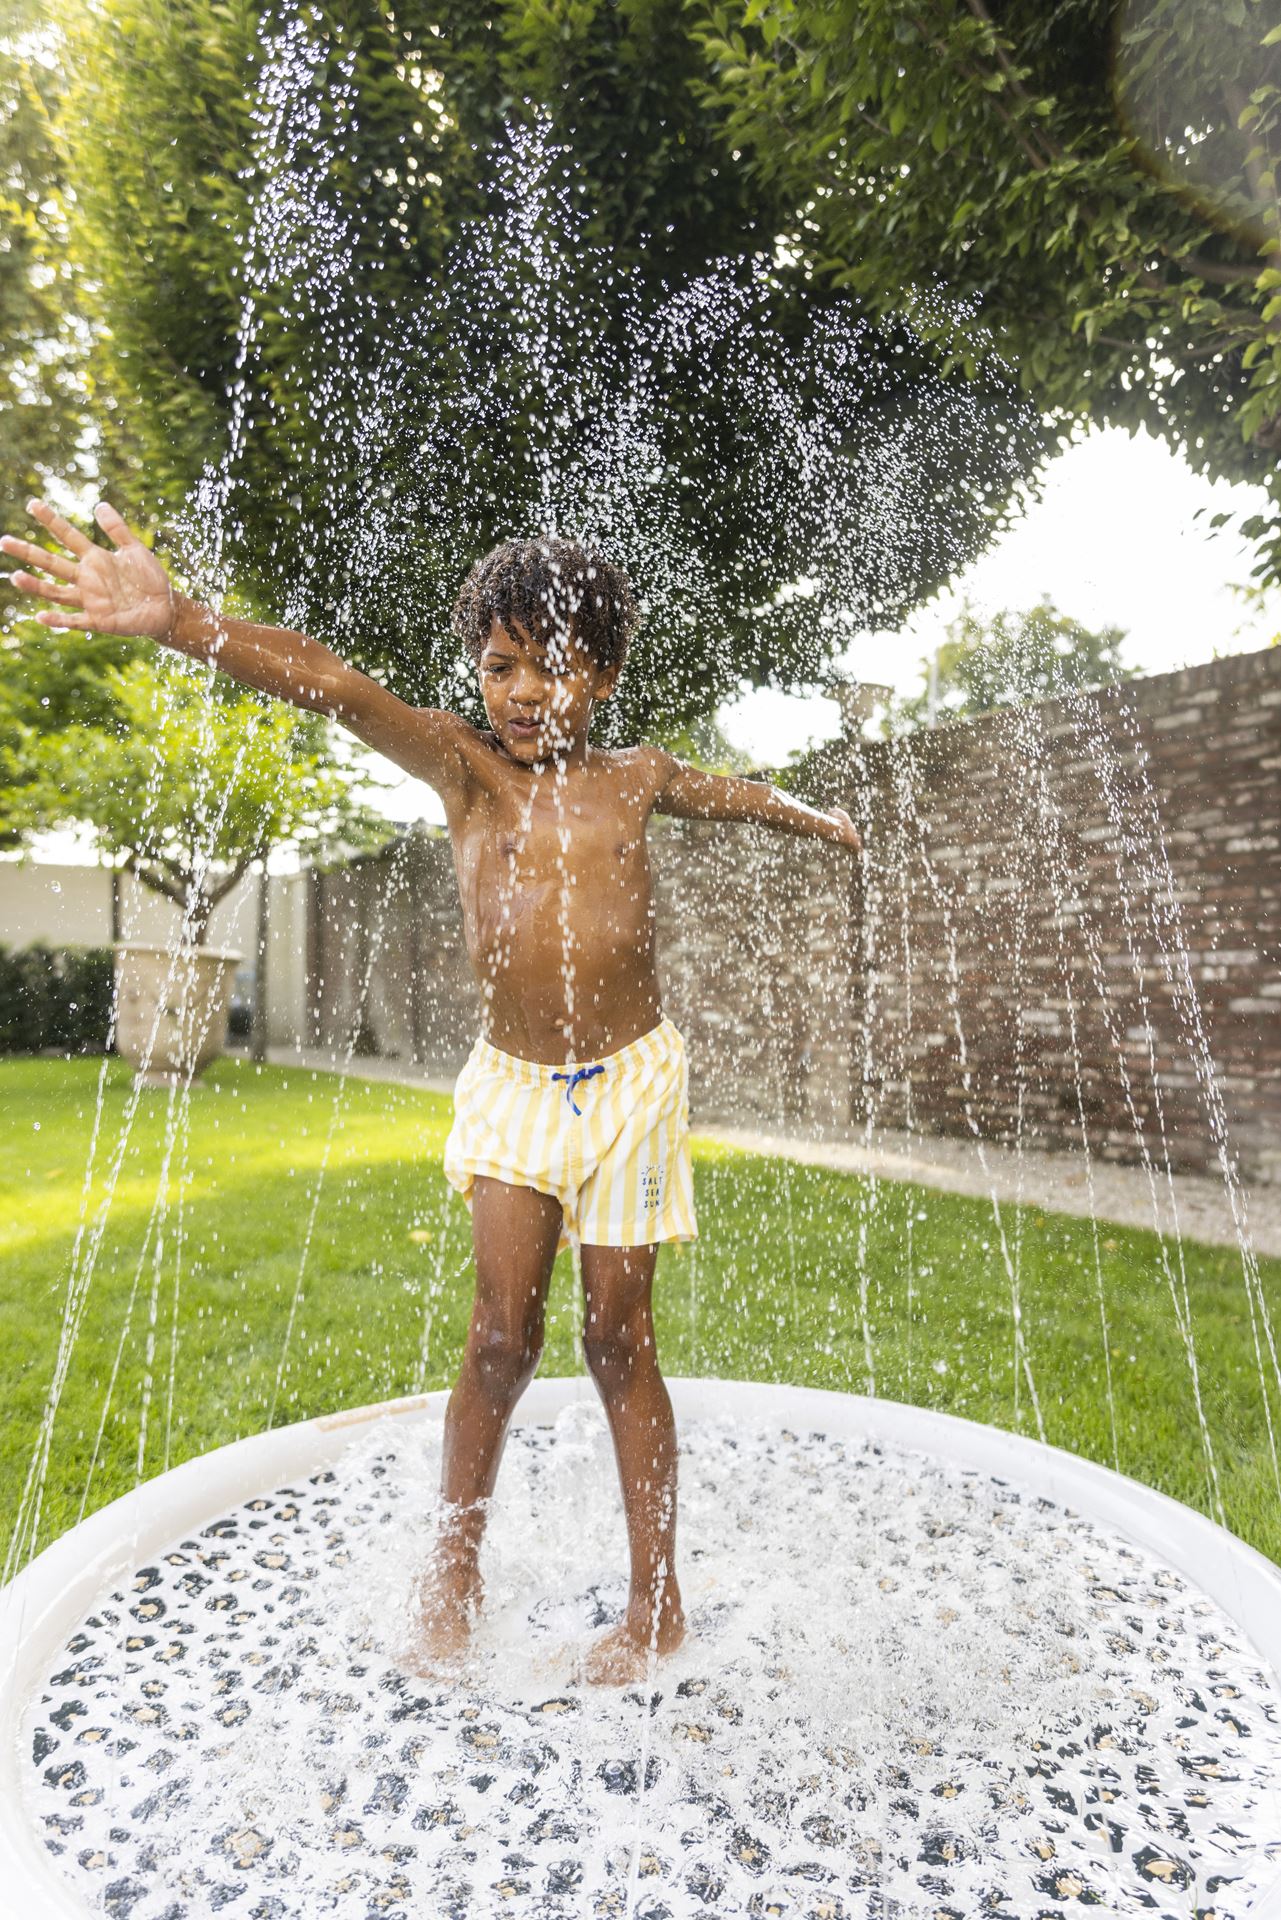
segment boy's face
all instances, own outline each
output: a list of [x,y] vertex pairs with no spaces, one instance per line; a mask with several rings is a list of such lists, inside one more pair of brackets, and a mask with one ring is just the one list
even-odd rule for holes
[[572,636],[550,635],[546,640],[532,638],[522,623],[516,620],[506,629],[495,618],[481,654],[479,668],[481,690],[491,728],[510,757],[530,766],[585,745],[593,705],[610,694],[617,678],[617,668],[601,668]]

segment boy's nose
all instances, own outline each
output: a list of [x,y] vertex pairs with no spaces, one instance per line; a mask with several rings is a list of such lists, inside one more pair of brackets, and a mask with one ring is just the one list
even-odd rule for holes
[[520,709],[535,710],[540,704],[538,690],[534,688],[517,686],[513,691],[512,698],[512,705]]

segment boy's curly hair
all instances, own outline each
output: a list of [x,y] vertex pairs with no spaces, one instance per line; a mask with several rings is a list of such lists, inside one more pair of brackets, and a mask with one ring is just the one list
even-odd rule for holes
[[570,539],[547,535],[503,542],[475,563],[460,590],[452,615],[452,631],[478,664],[494,620],[507,629],[518,620],[535,639],[543,639],[569,631],[600,668],[623,666],[637,615],[637,604],[625,570]]

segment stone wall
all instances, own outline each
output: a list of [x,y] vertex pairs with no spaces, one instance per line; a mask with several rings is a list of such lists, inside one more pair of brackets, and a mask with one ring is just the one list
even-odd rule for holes
[[1271,649],[891,743],[840,745],[815,756],[806,772],[812,798],[843,801],[864,820],[871,853],[851,1004],[852,1116],[870,1113],[883,1124],[1068,1147],[1088,1138],[1105,1157],[1198,1169],[1216,1166],[1222,1137],[1252,1179],[1281,1179],[1281,649]]
[[[844,740],[810,757],[799,783],[821,805],[839,800],[862,824],[869,851],[862,862],[820,843],[745,827],[655,819],[651,833],[665,1006],[688,1037],[694,1118],[828,1137],[861,1133],[868,1123],[1054,1146],[1080,1145],[1084,1133],[1103,1157],[1198,1169],[1215,1167],[1222,1138],[1251,1179],[1281,1178],[1281,648],[890,742]],[[359,983],[369,971],[365,1044],[418,1060],[429,1074],[456,1073],[477,1027],[478,999],[466,966],[450,852],[444,837],[418,833],[387,857],[314,878],[309,956],[314,1036],[339,1047],[359,1023]]]
[[304,1043],[342,1051],[349,1045],[414,1062],[430,1077],[453,1076],[463,1063],[479,1025],[479,999],[467,960],[450,845],[442,830],[409,833],[387,856],[358,859],[343,869],[311,872],[307,952],[308,1008]]

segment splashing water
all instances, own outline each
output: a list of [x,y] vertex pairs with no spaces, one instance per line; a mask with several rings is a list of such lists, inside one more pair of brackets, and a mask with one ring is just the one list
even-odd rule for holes
[[[264,22],[250,223],[241,248],[245,287],[228,446],[176,523],[177,545],[193,578],[224,577],[247,523],[233,512],[241,456],[277,415],[268,401],[255,421],[249,370],[265,305],[289,324],[288,395],[312,469],[254,482],[253,526],[300,526],[281,580],[288,622],[360,642],[394,622],[394,676],[420,694],[475,700],[444,635],[465,564],[501,538],[559,531],[626,563],[645,610],[618,728],[678,722],[737,689],[744,646],[778,684],[810,678],[862,627],[894,618],[964,562],[1042,446],[1038,424],[994,354],[977,383],[947,382],[932,370],[911,326],[873,330],[850,300],[811,293],[764,255],[717,261],[700,275],[665,290],[588,238],[591,210],[569,154],[540,122],[512,128],[490,157],[481,215],[465,221],[421,299],[390,310],[380,298],[378,265],[396,236],[369,230],[364,209],[343,192],[338,164],[355,119],[350,66],[314,38],[301,14]],[[945,312],[939,295],[915,296],[936,326]],[[354,392],[352,366],[371,370]]]
[[215,1905],[228,1884],[273,1901],[277,1915],[479,1911],[499,1899],[515,1915],[750,1913],[839,1897],[843,1911],[929,1916],[944,1898],[974,1911],[997,1884],[1014,1912],[1075,1892],[1117,1914],[1151,1912],[1154,1897],[1217,1880],[1219,1910],[1239,1912],[1277,1852],[1253,1845],[1281,1779],[1275,1698],[1238,1632],[1192,1586],[1066,1508],[909,1450],[721,1419],[687,1423],[684,1493],[691,1636],[653,1683],[623,1692],[582,1690],[573,1671],[573,1643],[622,1608],[624,1549],[605,1422],[593,1404],[568,1406],[551,1427],[517,1427],[492,1515],[486,1620],[462,1673],[446,1683],[408,1678],[399,1660],[409,1633],[412,1547],[426,1551],[435,1512],[440,1430],[410,1438],[398,1423],[369,1427],[332,1468],[255,1499],[146,1566],[78,1632],[27,1719],[44,1771],[28,1800],[79,1883],[127,1890],[135,1920],[158,1920],[176,1894]]
[[[531,1850],[572,1913],[587,1887],[608,1890],[639,1916],[658,1883],[716,1910],[823,1881],[824,1850],[836,1847],[913,1914],[931,1869],[964,1872],[973,1898],[991,1862],[991,1822],[1038,1756],[1071,1744],[1087,1789],[1136,1742],[1135,1720],[1101,1760],[1095,1718],[1124,1692],[1109,1602],[1062,1584],[1068,1563],[1135,1605],[1170,1608],[1170,1657],[1192,1661],[1202,1617],[1122,1544],[925,1461],[844,1453],[818,1438],[693,1430],[682,1491],[690,1607],[718,1654],[714,1673],[683,1649],[656,1704],[577,1694],[563,1646],[609,1616],[621,1593],[600,1570],[621,1563],[619,1519],[600,1424],[575,1413],[548,1439],[522,1433],[500,1479],[489,1560],[490,1620],[463,1693],[425,1704],[389,1672],[412,1560],[431,1535],[436,1461],[369,1434],[338,1472],[331,1529],[307,1546],[289,1642],[255,1649],[261,1697],[236,1744],[193,1749],[209,1766],[191,1800],[157,1787],[156,1811],[185,1808],[179,1865],[200,1880],[214,1856],[330,1897],[334,1845],[350,1845],[357,1879],[376,1836],[418,1900],[467,1905],[449,1856],[471,1843],[467,1874],[520,1877],[503,1849]],[[228,441],[176,521],[174,545],[196,593],[219,607],[269,521],[305,530],[274,585],[284,622],[358,644],[395,610],[394,675],[407,692],[468,707],[475,696],[446,640],[449,606],[469,560],[501,536],[557,530],[625,560],[646,601],[625,703],[603,716],[608,741],[674,725],[739,689],[746,632],[763,676],[786,686],[816,679],[861,630],[889,624],[969,556],[1030,459],[1039,432],[993,361],[987,383],[957,388],[930,372],[909,325],[873,331],[850,303],[799,291],[770,259],[723,260],[658,299],[586,237],[588,215],[570,158],[540,126],[514,131],[493,157],[486,213],[463,226],[439,281],[416,310],[387,312],[366,261],[382,246],[335,184],[334,163],[357,113],[351,63],[318,45],[301,13],[265,23]],[[994,920],[1018,1018],[1016,1149],[1023,1156],[1034,844],[1045,851],[1084,1165],[1092,1168],[1078,1036],[1086,996],[1102,1013],[1157,1222],[1176,1194],[1143,972],[1153,936],[1208,1111],[1238,1226],[1249,1320],[1279,1492],[1272,1405],[1281,1370],[1152,792],[1077,700],[1069,703],[1105,800],[1148,1061],[1128,1044],[1035,715],[1014,723],[1028,833]],[[890,831],[871,836],[854,929],[867,988],[857,1008],[869,1146],[902,1087],[909,1134],[921,899],[932,903],[968,1129],[985,1171],[985,1131],[962,995],[960,902],[929,837],[915,761],[895,760]],[[160,1167],[82,1494],[87,1503],[138,1298],[150,1323],[136,1475],[144,1477],[165,1259],[174,1256],[164,1464],[174,1423],[191,1083],[169,1090]],[[104,1109],[101,1077],[55,1373],[8,1556],[10,1575],[36,1550],[53,1426],[141,1096],[131,1093],[93,1222],[87,1216]],[[290,403],[313,433],[311,465],[250,502],[240,469],[260,430],[254,368],[268,302],[294,323]],[[341,1071],[295,1262],[267,1423],[281,1411],[335,1128],[386,928],[377,913],[336,1059]],[[894,1309],[868,1254],[883,1190],[870,1179],[847,1226],[853,1286],[829,1302],[828,1344],[856,1321],[866,1392],[881,1385],[876,1324]],[[993,1234],[1010,1299],[1014,1424],[1046,1429],[1023,1298],[1022,1213],[1002,1207],[991,1179]],[[1223,1509],[1177,1221],[1156,1256],[1185,1354],[1211,1509]],[[140,1728],[148,1702],[123,1605],[101,1611],[102,1708]],[[1081,1828],[1072,1867],[1119,1912],[1143,1905],[1142,1845],[1113,1860]],[[220,1713],[241,1648],[232,1639],[187,1678],[194,1725]],[[435,1308],[447,1284],[442,1233],[427,1286],[415,1388],[428,1379]],[[1094,1263],[1113,1458],[1119,1458],[1107,1302],[1095,1220]],[[493,1755],[518,1776],[496,1822],[477,1782]],[[561,927],[567,1004],[575,991],[563,806]],[[440,1763],[409,1826],[398,1830],[400,1781]],[[198,833],[211,849],[226,798],[200,794]],[[841,1546],[796,1586],[816,1530]],[[793,1066],[779,1043],[772,1057],[780,1112]],[[1156,1150],[1133,1080],[1145,1071],[1156,1121]],[[908,1328],[917,1273],[909,1208],[906,1253]],[[1231,1643],[1227,1687],[1246,1677],[1249,1650]],[[897,1030],[885,1019],[895,970],[904,984]],[[351,365],[374,369],[366,390],[352,394]],[[1177,1690],[1141,1713],[1176,1716]],[[78,1846],[112,1852],[91,1824]],[[939,1630],[940,1583],[956,1612]],[[543,1733],[565,1715],[573,1743]],[[583,1477],[598,1490],[583,1526]]]

